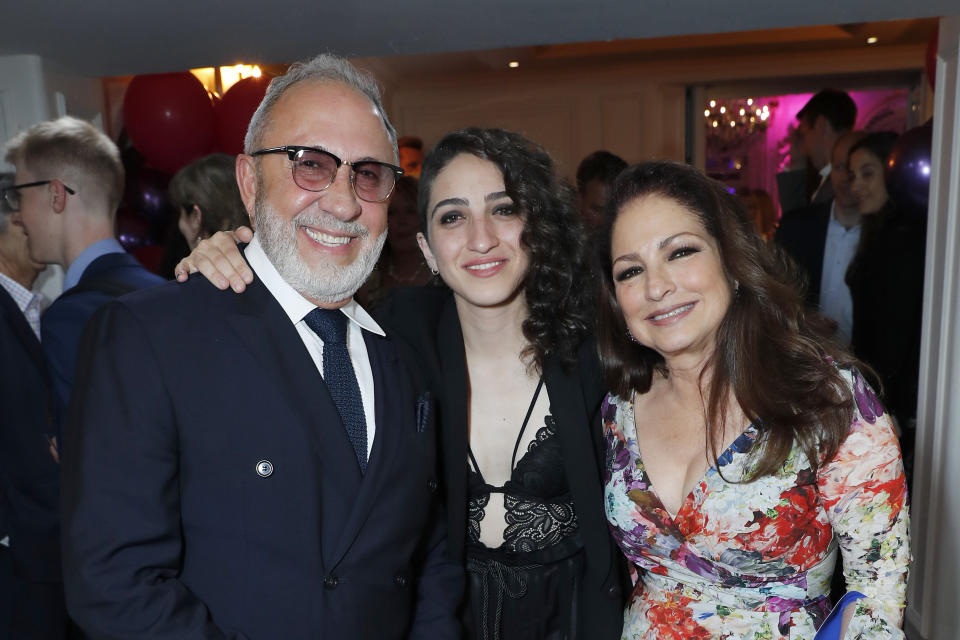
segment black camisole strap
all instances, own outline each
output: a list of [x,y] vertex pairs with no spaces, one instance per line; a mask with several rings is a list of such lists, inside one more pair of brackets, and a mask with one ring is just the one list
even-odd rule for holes
[[[514,468],[516,463],[516,457],[519,446],[526,428],[535,406],[543,385],[543,378],[541,377],[538,382],[537,387],[528,408],[520,430],[516,440],[511,459],[511,472]],[[473,453],[473,452],[468,440],[468,455],[474,467],[474,469],[484,484],[487,484]]]

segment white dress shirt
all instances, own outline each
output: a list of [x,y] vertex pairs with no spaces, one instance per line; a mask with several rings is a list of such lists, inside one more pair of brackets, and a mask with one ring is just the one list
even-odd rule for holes
[[[256,235],[244,251],[252,270],[279,303],[295,327],[321,376],[323,375],[323,340],[305,323],[305,317],[317,306],[302,296],[283,279],[265,253]],[[363,329],[384,337],[386,333],[359,304],[352,300],[339,309],[348,317],[347,334],[347,347],[359,386],[365,418],[367,433],[367,456],[369,460],[376,430],[373,374],[362,332]]]
[[810,202],[813,203],[821,190],[829,179],[833,164],[829,163],[819,171],[820,179],[819,184],[810,196]]
[[840,341],[845,345],[849,345],[852,333],[852,298],[845,280],[846,272],[859,244],[861,225],[856,225],[848,230],[836,220],[834,209],[836,203],[832,203],[824,249],[819,302],[821,312],[837,322]]
[[36,293],[24,287],[14,280],[4,274],[0,273],[0,285],[8,292],[24,315],[36,336],[40,340],[40,320],[41,314],[45,307],[45,297],[40,293]]

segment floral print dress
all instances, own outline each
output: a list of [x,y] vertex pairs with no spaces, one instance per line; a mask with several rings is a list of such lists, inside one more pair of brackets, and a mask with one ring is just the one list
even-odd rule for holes
[[846,586],[867,596],[858,600],[845,639],[888,639],[905,637],[900,629],[910,555],[905,481],[898,443],[889,418],[874,393],[855,370],[839,370],[851,386],[856,404],[850,433],[834,457],[814,473],[801,448],[796,446],[777,473],[748,483],[736,483],[750,471],[750,452],[759,432],[754,424],[747,428],[718,459],[721,472],[711,467],[683,502],[677,516],[671,516],[660,501],[640,459],[632,401],[609,395],[602,406],[606,447],[605,509],[612,533],[624,553],[640,572],[625,614],[623,638],[633,640],[711,640],[812,639],[830,610],[829,590],[838,550],[842,556]]

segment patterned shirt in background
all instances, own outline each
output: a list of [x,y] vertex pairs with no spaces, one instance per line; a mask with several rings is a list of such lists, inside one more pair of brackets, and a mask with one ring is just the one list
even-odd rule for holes
[[4,274],[0,273],[0,284],[10,295],[26,318],[31,328],[39,341],[40,337],[40,317],[46,306],[46,300],[43,294],[29,290]]
[[829,592],[838,548],[842,557],[847,588],[866,594],[857,604],[845,638],[857,640],[904,639],[901,629],[908,567],[910,561],[906,486],[898,442],[888,415],[858,372],[840,369],[852,389],[856,404],[850,433],[833,459],[814,473],[801,448],[795,446],[777,473],[748,483],[736,483],[750,471],[750,451],[759,433],[755,425],[748,427],[718,459],[722,474],[712,467],[684,501],[676,516],[671,516],[659,500],[640,459],[632,402],[608,395],[603,407],[606,460],[605,507],[612,533],[628,559],[642,570],[625,613],[623,638],[633,640],[715,640],[812,639],[830,609]]

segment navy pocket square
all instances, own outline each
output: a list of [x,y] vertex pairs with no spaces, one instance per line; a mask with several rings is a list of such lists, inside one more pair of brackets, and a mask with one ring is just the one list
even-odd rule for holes
[[416,406],[417,432],[422,433],[426,431],[428,423],[430,419],[431,395],[429,391],[426,391],[418,396]]

